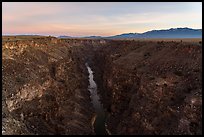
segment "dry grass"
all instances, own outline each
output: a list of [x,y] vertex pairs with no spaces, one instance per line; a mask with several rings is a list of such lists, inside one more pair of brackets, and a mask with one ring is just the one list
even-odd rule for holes
[[23,36],[25,35],[21,35],[17,36],[2,36],[2,41],[7,42],[5,41],[10,41],[23,40],[28,40],[40,38],[46,38],[49,36],[43,36],[35,35],[31,35]]

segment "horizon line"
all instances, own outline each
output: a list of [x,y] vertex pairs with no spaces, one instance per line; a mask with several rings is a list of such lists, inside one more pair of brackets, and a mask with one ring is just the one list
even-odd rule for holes
[[168,30],[172,29],[185,28],[197,30],[201,30],[200,29],[202,30],[202,28],[197,28],[183,27],[178,27],[174,28],[167,28],[157,29],[153,29],[146,31],[138,33],[139,32],[126,32],[118,34],[108,36],[94,35],[90,35],[76,36],[69,35],[65,34],[66,35],[61,34],[63,35],[58,35],[44,34],[2,34],[2,36],[15,36],[24,35],[26,36],[31,35],[35,36],[33,35],[40,36],[52,36],[56,37],[63,36],[67,36],[75,38],[86,37],[94,36],[99,37],[109,37],[118,35],[127,34],[133,33],[133,34],[137,33],[140,34],[151,31],[160,30]]

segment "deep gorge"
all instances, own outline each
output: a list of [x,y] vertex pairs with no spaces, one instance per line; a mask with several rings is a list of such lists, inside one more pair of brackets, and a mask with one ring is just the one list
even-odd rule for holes
[[29,40],[6,41],[2,43],[3,54],[2,67],[3,80],[2,99],[2,124],[6,134],[64,134],[69,135],[73,134],[88,135],[96,134],[94,130],[94,123],[96,115],[94,108],[91,102],[90,93],[88,90],[89,82],[89,74],[85,64],[88,63],[93,72],[100,100],[107,115],[106,122],[106,129],[112,134],[158,135],[167,134],[202,134],[202,80],[201,76],[202,72],[202,47],[192,42],[168,41],[149,41],[127,40],[60,39],[49,37]]

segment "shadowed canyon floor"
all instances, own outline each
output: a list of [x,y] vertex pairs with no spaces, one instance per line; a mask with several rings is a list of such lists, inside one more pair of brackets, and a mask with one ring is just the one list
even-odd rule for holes
[[169,134],[188,134],[193,135],[202,133],[202,42],[194,41],[165,41],[159,40],[155,41],[139,40],[109,40],[97,39],[93,40],[89,39],[59,39],[52,37],[40,37],[18,38],[2,37],[2,71],[3,77],[2,81],[3,85],[2,92],[2,134],[48,134],[55,135],[60,134],[73,135],[92,135],[96,134],[94,131],[95,119],[97,114],[91,101],[91,95],[88,89],[89,85],[89,74],[85,64],[88,63],[93,72],[94,78],[103,108],[107,115],[105,121],[107,132],[113,134],[133,134],[137,135],[144,134],[156,135]]

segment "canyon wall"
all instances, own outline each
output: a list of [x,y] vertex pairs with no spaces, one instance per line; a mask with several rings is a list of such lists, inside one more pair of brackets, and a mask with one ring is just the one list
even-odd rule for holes
[[154,42],[122,41],[124,42],[114,41],[111,46],[102,47],[94,56],[94,63],[96,75],[96,80],[99,84],[101,97],[106,109],[109,113],[107,123],[108,128],[112,134],[133,134],[140,135],[151,134],[149,135],[160,134],[202,134],[202,47],[193,43],[173,42]]
[[[54,38],[39,38],[31,40],[4,41],[2,45],[3,54],[2,63],[3,82],[2,97],[2,133],[5,134],[93,134],[92,119],[94,115],[94,111],[90,99],[90,95],[87,89],[88,85],[88,73],[82,62],[84,58],[83,57],[79,58],[77,52],[82,48],[78,47],[81,43],[74,40],[61,40]],[[83,44],[86,45],[86,40]]]
[[38,38],[30,40],[17,40],[3,41],[2,46],[2,72],[3,76],[2,103],[2,122],[3,126],[2,131],[3,134],[93,134],[93,123],[94,111],[91,103],[89,90],[87,90],[88,84],[88,73],[84,63],[89,63],[94,72],[94,78],[97,84],[98,88],[104,108],[108,114],[106,122],[107,128],[112,134],[195,134],[202,134],[202,63],[202,49],[201,45],[192,42],[154,41],[120,40],[60,39],[50,37],[48,38]]

